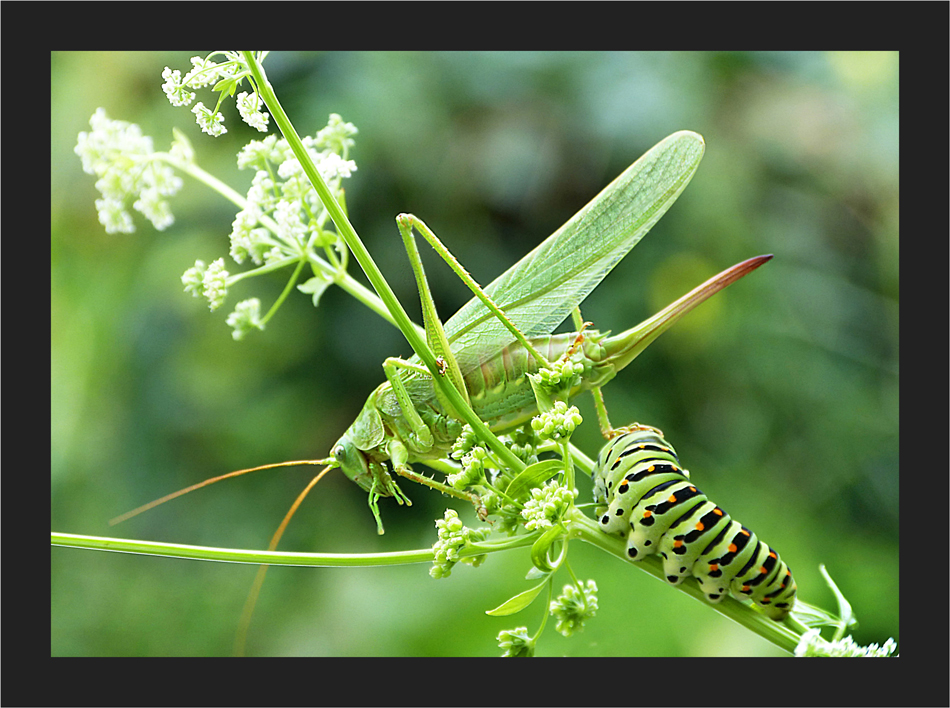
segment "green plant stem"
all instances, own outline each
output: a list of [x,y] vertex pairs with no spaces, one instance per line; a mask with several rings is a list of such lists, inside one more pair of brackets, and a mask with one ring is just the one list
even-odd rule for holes
[[243,56],[254,77],[260,94],[334,223],[341,237],[348,246],[374,288],[412,348],[430,371],[435,385],[439,386],[454,408],[506,465],[517,471],[524,470],[524,464],[492,434],[488,427],[474,412],[451,383],[440,375],[435,355],[410,319],[334,197],[306,151],[296,131],[277,98],[253,52],[242,52]]
[[432,562],[434,558],[432,549],[369,554],[321,553],[301,553],[220,548],[80,535],[51,532],[51,544],[56,546],[91,549],[116,552],[223,562],[276,565],[332,567],[377,566]]
[[533,642],[537,642],[543,632],[550,613],[549,609],[553,595],[553,574],[546,580],[547,590],[547,597],[543,606],[544,610],[539,628],[531,638]]
[[[434,552],[431,548],[406,551],[377,553],[304,553],[234,549],[123,539],[107,537],[51,532],[51,545],[56,546],[166,557],[222,562],[292,566],[329,567],[370,567],[434,562]],[[460,552],[461,557],[468,557],[529,546],[537,539],[536,533],[498,541],[489,541],[473,544]]]
[[300,273],[306,261],[300,259],[291,277],[286,284],[284,289],[265,316],[259,321],[262,328],[276,312],[292,290],[298,279]]
[[[434,561],[434,552],[430,548],[386,553],[301,553],[219,548],[51,532],[51,546],[68,547],[157,556],[222,562],[311,567],[368,567],[428,563]],[[726,597],[718,604],[710,605],[694,581],[688,580],[674,587],[790,653],[794,651],[804,627],[791,618],[782,623],[774,621],[731,597]],[[589,543],[624,561],[625,544],[623,540],[603,533],[595,522],[576,509],[565,521],[569,529],[569,536]],[[461,551],[460,556],[467,557],[530,546],[537,541],[539,534],[535,533],[511,538],[472,544]],[[641,569],[664,582],[661,563],[654,555],[635,564]]]
[[579,467],[590,477],[595,464],[594,460],[593,460],[581,450],[571,443],[569,443],[568,448],[570,452],[571,458],[575,466]]
[[203,169],[193,162],[179,160],[169,153],[156,153],[151,156],[165,162],[215,191],[242,209],[246,206],[246,200],[244,196],[216,177]]

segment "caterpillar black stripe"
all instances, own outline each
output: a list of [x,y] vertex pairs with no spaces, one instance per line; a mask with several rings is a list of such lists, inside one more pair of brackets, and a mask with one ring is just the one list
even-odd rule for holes
[[781,620],[792,610],[796,594],[796,585],[787,566],[773,550],[714,503],[689,481],[689,473],[681,468],[673,447],[654,428],[626,432],[613,439],[602,449],[593,473],[595,502],[601,528],[607,533],[627,536],[627,557],[634,562],[656,552],[661,556],[667,581],[675,586],[690,576],[695,577],[709,602],[717,603],[731,591],[738,598],[749,597],[772,619]]

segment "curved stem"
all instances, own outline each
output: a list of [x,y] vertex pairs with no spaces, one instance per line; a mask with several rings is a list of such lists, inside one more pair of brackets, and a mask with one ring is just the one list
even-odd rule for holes
[[282,292],[265,316],[261,318],[260,325],[263,327],[279,308],[292,290],[306,261],[305,259],[300,259],[290,279],[289,279]]

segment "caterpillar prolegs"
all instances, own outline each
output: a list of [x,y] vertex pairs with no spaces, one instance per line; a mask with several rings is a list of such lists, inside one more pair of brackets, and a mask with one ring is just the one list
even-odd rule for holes
[[738,598],[749,597],[772,619],[781,620],[792,610],[796,594],[796,586],[788,567],[772,549],[710,500],[689,481],[689,473],[680,467],[675,450],[655,429],[643,429],[625,433],[608,442],[601,451],[593,474],[594,494],[600,526],[606,533],[627,536],[627,556],[633,562],[657,552],[663,559],[664,573],[668,582],[675,585],[690,576],[695,577],[709,602],[717,603],[731,591]]

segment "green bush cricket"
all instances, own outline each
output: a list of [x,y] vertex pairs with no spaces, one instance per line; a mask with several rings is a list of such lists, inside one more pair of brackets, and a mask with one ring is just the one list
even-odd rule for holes
[[[446,395],[457,392],[474,413],[475,423],[485,423],[492,433],[507,433],[537,414],[537,404],[526,375],[568,354],[584,366],[584,382],[573,394],[605,384],[676,320],[708,297],[769,259],[752,259],[721,273],[645,322],[614,337],[588,330],[581,346],[574,347],[580,333],[549,335],[666,211],[687,184],[703,155],[703,141],[696,133],[680,132],[666,138],[618,177],[571,220],[482,291],[423,222],[408,214],[397,218],[418,281],[428,342],[440,359],[427,369],[421,366],[418,355],[408,362],[386,361],[387,380],[371,394],[359,416],[332,449],[332,462],[370,494],[369,503],[382,533],[376,500],[391,495],[401,503],[406,499],[384,463],[389,460],[395,473],[457,497],[473,497],[414,473],[408,465],[418,460],[432,465],[445,458],[461,429],[462,409]],[[414,226],[477,295],[441,327],[410,232]]]
[[[250,471],[303,464],[321,464],[340,469],[366,491],[380,534],[383,530],[377,503],[380,497],[394,496],[400,504],[408,501],[385,464],[388,460],[394,473],[477,504],[477,498],[414,472],[409,465],[418,461],[444,471],[447,453],[465,421],[474,426],[493,450],[516,469],[523,466],[493,435],[513,430],[537,413],[537,404],[526,375],[566,355],[584,365],[583,383],[572,394],[603,386],[665,330],[698,304],[768,260],[770,255],[753,258],[718,274],[640,325],[614,336],[591,329],[583,333],[550,335],[671,206],[695,173],[705,148],[698,134],[683,130],[664,139],[621,174],[574,217],[482,291],[422,221],[408,214],[396,218],[419,286],[429,350],[420,352],[409,360],[387,359],[383,366],[388,380],[373,391],[355,421],[332,448],[330,459],[276,463],[233,472],[188,487],[114,519],[114,524],[194,489]],[[477,295],[442,326],[435,311],[411,232],[415,227]],[[275,542],[299,502],[299,498],[276,536]],[[609,424],[603,416],[600,424],[607,435]]]
[[[723,271],[639,325],[617,335],[590,330],[556,335],[551,334],[671,206],[695,173],[705,147],[700,135],[685,130],[665,138],[627,169],[569,221],[482,291],[421,219],[403,213],[396,220],[418,283],[424,318],[426,342],[418,344],[406,333],[417,354],[407,361],[391,358],[383,362],[387,380],[370,394],[360,414],[332,448],[331,458],[269,464],[217,476],[173,493],[112,520],[117,523],[178,496],[224,479],[263,469],[304,464],[325,466],[296,499],[269,543],[274,550],[289,521],[309,491],[331,469],[339,468],[369,494],[368,501],[379,531],[383,531],[377,499],[392,496],[401,504],[410,501],[396,484],[393,473],[480,506],[478,497],[412,471],[411,464],[418,462],[449,473],[453,470],[446,457],[465,422],[516,473],[525,467],[494,435],[514,430],[538,413],[538,403],[527,376],[562,358],[583,365],[583,376],[569,396],[591,389],[596,393],[667,328],[697,305],[772,257],[760,255]],[[442,326],[435,309],[412,233],[416,229],[476,295]],[[246,605],[237,642],[241,645],[267,566],[262,566]],[[601,401],[597,408],[605,437],[612,432]]]

